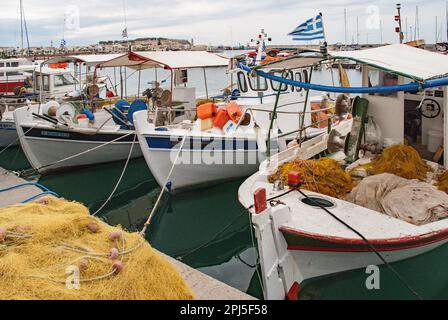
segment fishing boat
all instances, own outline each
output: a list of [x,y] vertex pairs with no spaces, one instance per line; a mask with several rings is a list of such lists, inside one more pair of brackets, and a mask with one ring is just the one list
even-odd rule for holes
[[12,58],[8,59],[0,59],[0,97],[3,96],[13,95],[16,88],[24,86],[27,75],[24,73],[27,71],[34,70],[36,65],[27,59],[23,58]]
[[[325,140],[312,140],[273,156],[260,165],[260,171],[245,181],[239,189],[239,201],[250,213],[258,244],[265,299],[299,299],[300,289],[306,280],[347,271],[385,264],[392,269],[391,263],[421,255],[448,243],[448,225],[446,205],[446,194],[432,185],[437,176],[436,172],[448,168],[448,154],[441,155],[436,148],[448,150],[448,140],[446,136],[448,101],[448,60],[445,56],[405,45],[389,45],[380,48],[330,53],[329,60],[349,59],[363,65],[363,88],[332,87],[294,82],[279,77],[274,80],[302,87],[334,92],[344,92],[359,95],[356,99],[368,106],[368,117],[372,117],[379,128],[375,149],[362,143],[363,126],[356,125],[357,115],[351,130],[328,136]],[[409,180],[393,175],[371,176],[367,174],[359,176],[359,185],[349,194],[343,197],[330,196],[318,191],[307,191],[301,184],[309,178],[303,177],[296,171],[286,171],[289,188],[279,188],[280,183],[273,176],[292,161],[300,162],[315,157],[332,145],[332,137],[343,137],[350,132],[343,162],[339,156],[338,168],[345,174],[352,174],[352,169],[372,162],[372,157],[382,157],[383,146],[401,144],[407,140],[426,161],[423,165],[433,169],[435,174],[421,177],[427,181]],[[410,129],[416,122],[407,120],[407,111],[418,112],[418,139],[413,140],[409,135]],[[377,209],[355,198],[369,182],[372,189],[365,194],[369,201],[381,206]],[[395,199],[390,206],[395,207],[395,217],[386,209],[385,194],[391,197],[399,193],[399,200]],[[417,209],[431,218],[416,222]],[[406,185],[392,187],[387,191],[383,190],[384,185],[399,183]],[[258,75],[272,78],[266,73],[258,71]],[[412,154],[406,152],[405,159],[410,158]],[[436,136],[433,130],[438,130],[442,133]],[[433,160],[443,163],[443,168]],[[355,141],[352,135],[358,131]],[[331,158],[332,154],[327,151],[327,156]],[[434,137],[440,137],[434,144]],[[348,171],[343,170],[349,164]]]
[[[79,56],[67,56],[55,57],[45,62],[43,65],[39,64],[20,66],[15,68],[21,72],[24,79],[19,86],[15,87],[15,93],[0,97],[0,128],[4,131],[0,136],[0,147],[12,146],[20,144],[17,133],[14,117],[15,110],[25,106],[30,114],[34,112],[39,112],[41,103],[47,101],[66,101],[75,102],[80,100],[82,95],[93,78],[93,70],[96,64],[116,57],[118,55],[81,55]],[[101,94],[105,95],[107,79],[103,77],[96,81]],[[71,62],[75,69],[69,68]],[[85,71],[81,69],[85,67]]]
[[[123,160],[142,156],[135,134],[133,116],[136,111],[143,110],[147,114],[148,104],[175,105],[178,113],[170,119],[175,123],[184,119],[194,117],[195,113],[190,112],[196,104],[195,88],[187,87],[186,69],[202,66],[202,59],[211,57],[218,61],[217,66],[228,65],[228,60],[204,52],[144,52],[115,55],[106,59],[102,57],[72,57],[58,58],[48,61],[52,63],[84,61],[89,65],[95,66],[93,82],[87,86],[86,96],[77,107],[72,101],[63,101],[57,108],[56,114],[51,115],[47,114],[52,105],[51,101],[43,107],[37,115],[29,112],[26,107],[15,111],[15,120],[22,148],[33,168],[42,174],[84,166]],[[140,91],[142,70],[158,66],[172,70],[170,88],[163,89],[162,84],[157,82],[152,89],[147,89],[144,95]],[[120,68],[120,83],[108,87],[105,98],[99,97],[99,70],[106,68]],[[123,79],[122,68],[129,68],[139,73],[138,97],[126,97],[126,79]],[[82,107],[83,103],[91,107],[92,113],[87,113],[88,119],[85,119],[86,113]],[[120,96],[117,96],[117,87],[121,88]],[[157,59],[150,59],[155,54]],[[69,117],[64,117],[65,112]]]
[[[239,66],[248,64],[248,58],[253,62],[261,62],[267,58],[262,56],[266,36],[263,31],[258,38],[259,51],[252,56],[244,55],[243,62],[233,58],[230,64],[230,71],[234,80],[236,77],[236,87],[232,87],[223,95],[216,97],[221,101],[213,101],[208,104],[198,106],[198,119],[192,122],[188,120],[177,124],[168,123],[162,127],[149,120],[145,111],[134,114],[135,125],[141,148],[149,168],[160,186],[176,192],[218,183],[222,181],[248,176],[256,171],[260,163],[267,154],[285,150],[288,144],[298,139],[307,139],[320,135],[328,130],[328,119],[326,115],[312,123],[313,112],[325,114],[325,110],[311,110],[311,105],[316,105],[320,109],[322,97],[312,97],[304,90],[285,85],[281,85],[261,77],[249,75]],[[304,54],[300,62],[311,67],[324,59],[319,53]],[[287,73],[286,78],[309,81],[311,70]],[[278,107],[276,118],[272,117],[272,111]],[[272,69],[270,74],[279,75],[276,69]],[[302,127],[307,127],[302,131],[297,129]]]

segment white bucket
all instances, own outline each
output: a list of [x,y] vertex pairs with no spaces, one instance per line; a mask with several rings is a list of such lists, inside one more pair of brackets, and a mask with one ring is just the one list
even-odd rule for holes
[[89,119],[85,118],[86,119],[78,119],[78,125],[82,128],[89,128]]
[[444,137],[443,136],[443,132],[439,131],[429,131],[428,134],[428,146],[427,148],[429,152],[434,153],[438,150],[441,145],[442,147]]

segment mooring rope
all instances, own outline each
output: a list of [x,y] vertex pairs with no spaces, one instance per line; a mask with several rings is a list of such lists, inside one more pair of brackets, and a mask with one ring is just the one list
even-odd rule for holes
[[137,137],[137,133],[136,135],[135,133],[133,142],[131,146],[129,154],[121,174],[112,192],[107,199],[100,208],[96,210],[97,211],[91,215],[95,216],[104,209],[109,202],[110,202],[118,188],[121,183],[122,179],[123,179],[133,153],[134,148]]
[[144,237],[148,228],[157,209],[164,194],[166,189],[167,189],[167,185],[176,165],[186,141],[186,139],[191,129],[185,132],[181,145],[174,161],[172,166],[162,187],[162,189],[156,202],[144,226],[144,227],[140,233],[143,237]]
[[[365,236],[347,223],[338,217],[326,208],[311,198],[305,193],[296,186],[285,192],[279,195],[273,197],[266,200],[267,202],[271,202],[275,200],[283,197],[297,191],[314,205],[323,210],[340,223],[359,236],[368,246],[371,251],[376,254],[383,263],[412,294],[419,300],[424,300],[421,296],[398,272],[395,268],[390,265],[390,264],[383,256],[370,242]],[[246,209],[251,216],[250,210],[255,207],[252,205]]]
[[22,171],[21,174],[27,173],[30,172],[37,172],[42,169],[50,167],[55,165],[81,156],[97,150],[109,145],[117,142],[124,139],[125,138],[134,134],[136,133],[134,132],[130,132],[113,140],[100,145],[95,147],[73,155],[68,157],[54,162],[40,167],[35,169],[30,169]]
[[324,211],[332,217],[337,221],[346,227],[357,235],[363,240],[373,253],[375,253],[378,257],[383,263],[397,278],[414,296],[420,300],[423,300],[419,293],[417,293],[415,289],[413,289],[411,285],[402,277],[396,269],[392,267],[389,263],[383,256],[370,242],[363,234],[358,231],[353,227],[338,217],[329,210],[308,196],[308,195],[298,188],[293,188],[293,190],[297,190],[300,194],[316,206]]

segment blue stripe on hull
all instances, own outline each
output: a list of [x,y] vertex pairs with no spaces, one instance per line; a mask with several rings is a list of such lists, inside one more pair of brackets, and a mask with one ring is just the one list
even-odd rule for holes
[[[183,150],[217,150],[215,151],[224,150],[226,151],[231,150],[239,150],[254,151],[258,150],[257,142],[253,140],[230,138],[231,139],[207,138],[187,138]],[[178,149],[182,143],[183,137],[158,137],[150,136],[145,138],[150,149],[165,149],[169,150],[174,149]]]

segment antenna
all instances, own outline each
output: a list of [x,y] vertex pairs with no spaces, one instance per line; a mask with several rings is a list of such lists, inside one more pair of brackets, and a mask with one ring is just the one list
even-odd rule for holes
[[257,51],[256,64],[259,64],[263,59],[263,57],[266,53],[266,41],[271,42],[272,40],[267,34],[264,29],[261,29],[261,31],[257,38],[258,39],[251,39],[251,43],[256,43],[257,47],[258,47]]

